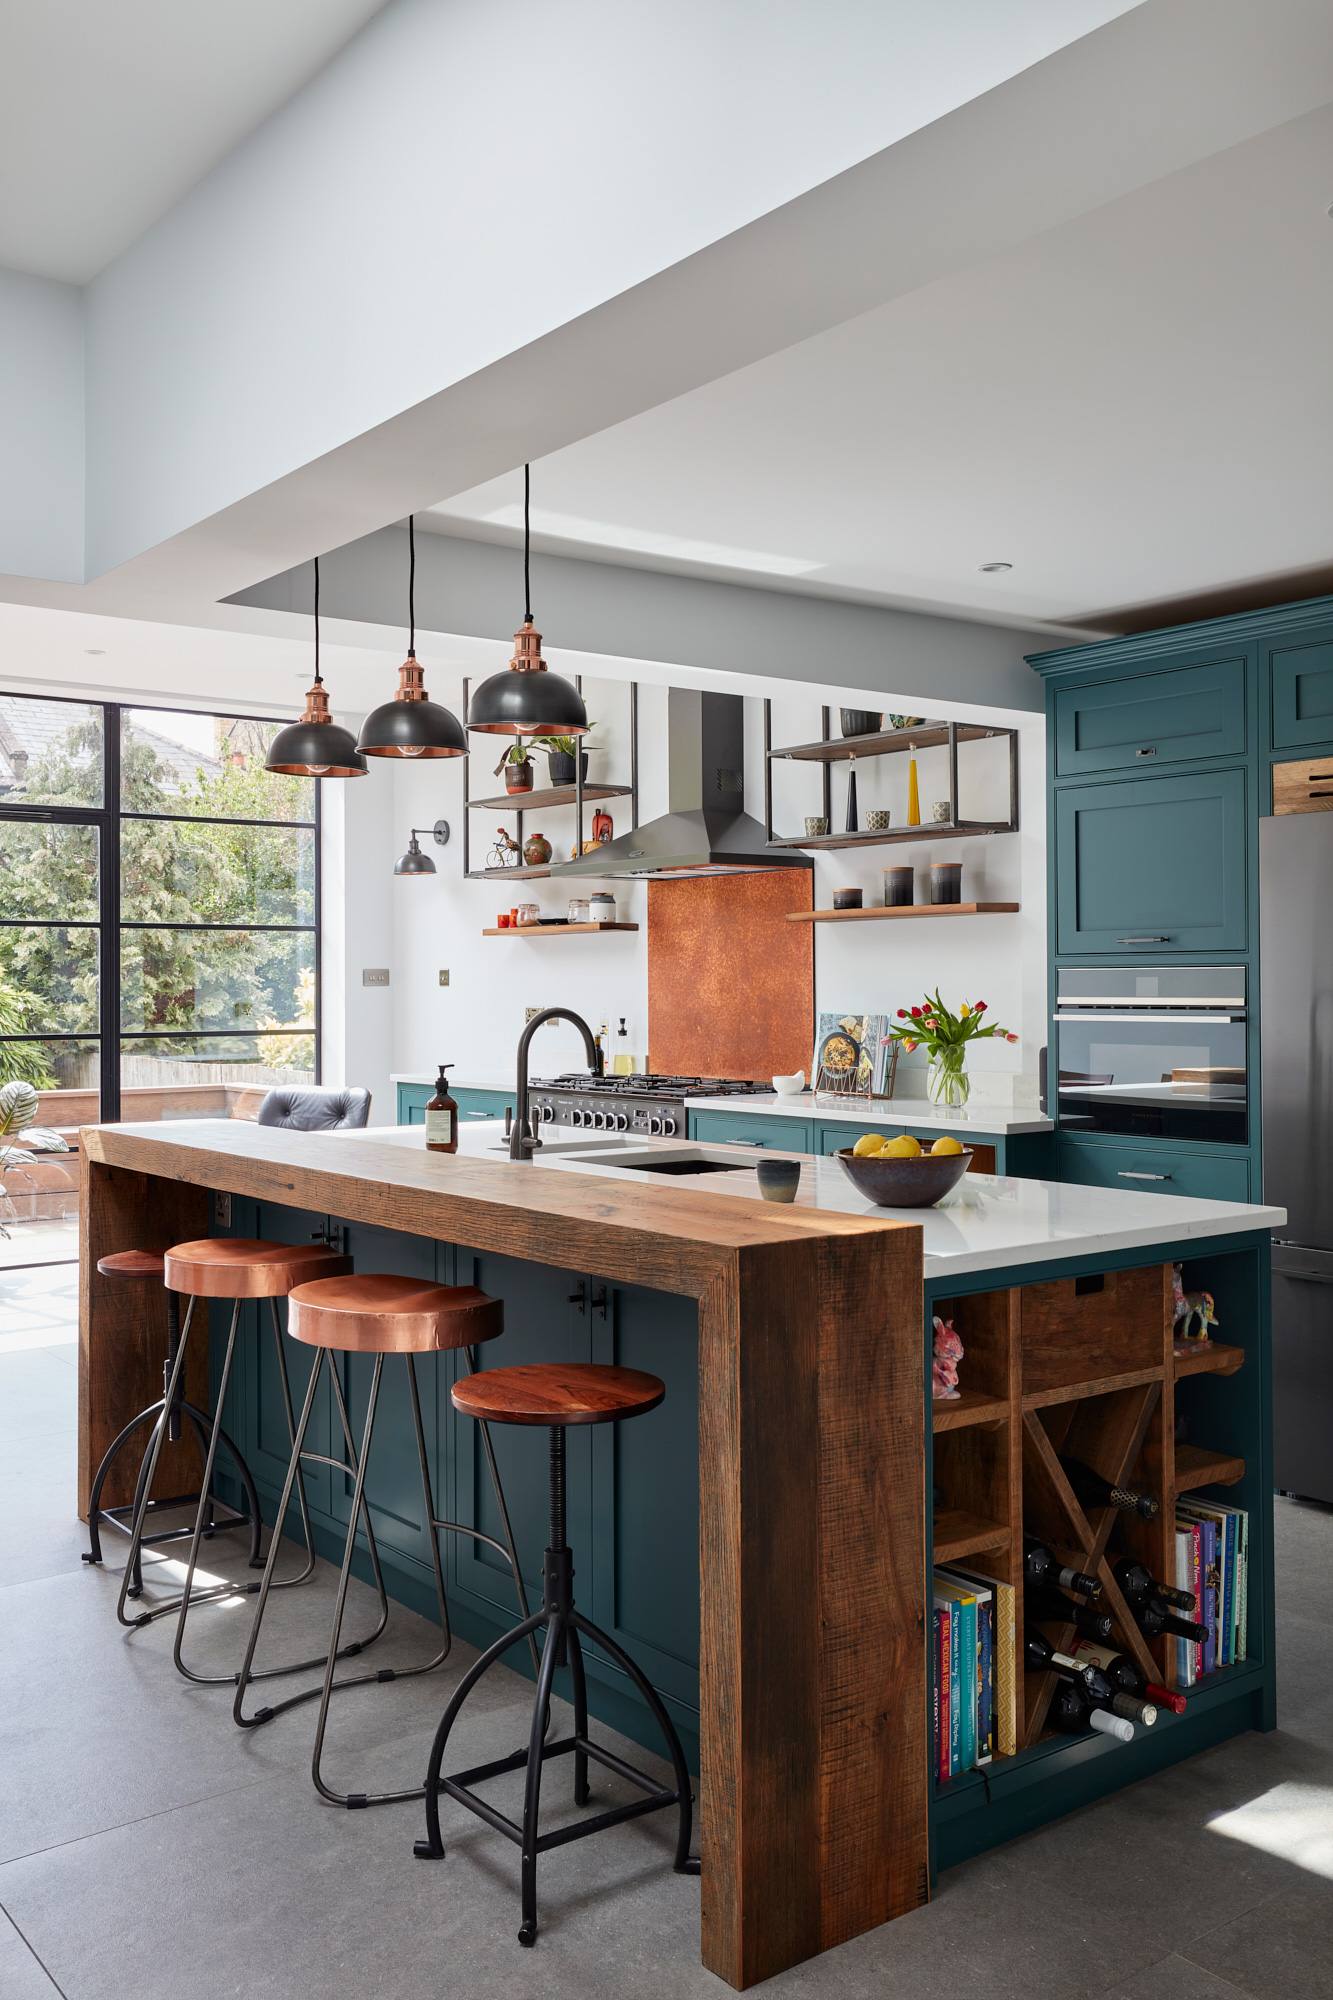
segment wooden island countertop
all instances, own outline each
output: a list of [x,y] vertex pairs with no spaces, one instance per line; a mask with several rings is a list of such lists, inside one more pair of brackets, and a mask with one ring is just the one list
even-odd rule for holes
[[929,1894],[922,1229],[912,1222],[771,1204],[491,1158],[412,1151],[365,1134],[307,1134],[224,1120],[84,1128],[80,1342],[80,1511],[85,1513],[93,1470],[117,1429],[159,1392],[166,1331],[163,1296],[135,1287],[116,1286],[97,1275],[97,1259],[119,1249],[161,1249],[210,1231],[209,1191],[225,1192],[688,1297],[698,1306],[702,1959],[711,1971],[741,1989],[917,1906]]

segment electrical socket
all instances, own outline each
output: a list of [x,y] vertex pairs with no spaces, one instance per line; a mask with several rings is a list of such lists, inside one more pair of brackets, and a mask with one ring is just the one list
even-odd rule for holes
[[374,986],[388,987],[390,983],[390,970],[386,967],[380,968],[363,968],[362,974],[363,986],[369,987]]
[[231,1228],[231,1192],[214,1191],[214,1223],[217,1228]]
[[439,974],[439,985],[442,987],[448,987],[450,983],[450,974],[448,969],[440,969]]
[[[525,1008],[525,1025],[529,1023],[540,1013],[546,1010],[541,1007],[530,1006]],[[545,1024],[549,1027],[553,1027],[556,1025],[553,1021]]]

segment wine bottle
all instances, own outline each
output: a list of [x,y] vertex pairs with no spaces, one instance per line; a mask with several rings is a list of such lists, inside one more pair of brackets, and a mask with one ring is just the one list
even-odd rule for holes
[[1209,1630],[1207,1626],[1185,1618],[1165,1605],[1155,1593],[1150,1593],[1146,1598],[1130,1601],[1129,1609],[1141,1631],[1150,1639],[1163,1634],[1201,1644],[1209,1637]]
[[1132,1722],[1136,1721],[1150,1727],[1156,1721],[1156,1705],[1136,1694],[1121,1690],[1095,1662],[1059,1653],[1053,1649],[1040,1633],[1028,1632],[1025,1636],[1025,1664],[1029,1670],[1048,1670],[1078,1682],[1094,1707],[1101,1708]]
[[1113,1507],[1136,1513],[1146,1519],[1155,1518],[1159,1511],[1158,1501],[1130,1489],[1113,1485],[1081,1460],[1060,1456],[1059,1462],[1075,1495],[1083,1506]]
[[1123,1742],[1133,1741],[1135,1727],[1129,1719],[1114,1714],[1105,1708],[1094,1705],[1083,1688],[1072,1680],[1062,1680],[1053,1697],[1047,1715],[1048,1724],[1060,1732],[1073,1735],[1086,1733],[1091,1728]]
[[1128,1694],[1135,1695],[1177,1715],[1185,1713],[1187,1704],[1184,1696],[1145,1678],[1130,1655],[1116,1652],[1084,1638],[1073,1643],[1073,1656],[1080,1664],[1093,1663],[1100,1667],[1115,1687]]
[[1086,1664],[1073,1656],[1057,1651],[1045,1636],[1032,1628],[1027,1629],[1024,1641],[1024,1659],[1026,1671],[1034,1672],[1068,1670],[1082,1677],[1086,1669]]
[[1061,1594],[1057,1588],[1049,1587],[1025,1590],[1025,1608],[1028,1616],[1055,1623],[1072,1623],[1077,1631],[1091,1638],[1102,1640],[1111,1638],[1112,1622],[1109,1614],[1081,1604]]
[[1195,1603],[1193,1594],[1155,1580],[1144,1565],[1131,1557],[1124,1557],[1116,1564],[1114,1573],[1127,1602],[1131,1603],[1154,1592],[1166,1605],[1187,1611],[1193,1610]]
[[1049,1547],[1034,1536],[1024,1535],[1024,1572],[1026,1581],[1034,1586],[1054,1585],[1092,1599],[1100,1598],[1103,1586],[1096,1577],[1062,1565]]

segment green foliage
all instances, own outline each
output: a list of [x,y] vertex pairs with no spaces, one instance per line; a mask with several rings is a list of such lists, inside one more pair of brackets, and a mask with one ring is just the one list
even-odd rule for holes
[[[13,1081],[31,1084],[37,1091],[55,1087],[55,1079],[45,1060],[42,1048],[38,1045],[0,1041],[0,1086]],[[12,986],[0,980],[0,1036],[18,1035],[27,1032],[26,1009],[19,995]]]
[[909,1052],[921,1046],[933,1060],[948,1051],[961,1050],[972,1040],[994,1038],[1015,1042],[1019,1037],[996,1023],[983,1024],[982,1017],[987,1010],[985,1001],[972,1004],[963,1001],[956,1016],[945,1006],[937,991],[924,997],[922,1005],[897,1010],[897,1019],[905,1026],[891,1025],[888,1034]]

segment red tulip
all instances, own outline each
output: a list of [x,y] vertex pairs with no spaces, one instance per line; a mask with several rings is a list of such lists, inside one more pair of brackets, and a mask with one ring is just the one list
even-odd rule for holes
[[979,1014],[984,1011],[987,1003],[979,1002],[974,1005],[972,1012]]
[[910,1011],[911,1017],[918,1020],[921,1016],[921,1010],[919,1007],[913,1006]]
[[903,1045],[906,1051],[911,1052],[915,1050],[917,1044],[914,1040],[906,1039]]
[[902,1019],[907,1018],[906,1010],[900,1009],[897,1012],[897,1018]]

